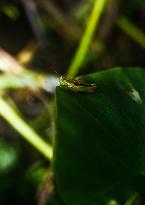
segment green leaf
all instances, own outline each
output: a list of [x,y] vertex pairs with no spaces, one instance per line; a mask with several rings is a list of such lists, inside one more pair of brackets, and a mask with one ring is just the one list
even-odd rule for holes
[[119,202],[124,202],[135,193],[145,193],[145,102],[145,70],[138,68],[117,68],[106,71],[99,72],[82,77],[83,81],[95,83],[97,87],[96,91],[91,93],[81,92],[77,93],[71,90],[59,87],[57,89],[57,135],[55,140],[54,157],[53,165],[56,188],[63,202],[67,205],[93,205],[106,203],[110,200],[113,199]]
[[1,139],[0,139],[0,176],[4,176],[2,175],[5,174],[11,170],[13,168],[14,168],[18,160],[18,151],[16,145],[15,147],[10,144],[8,144],[5,140]]
[[139,193],[136,193],[134,194],[126,201],[124,205],[135,205],[135,203],[139,197],[138,194]]

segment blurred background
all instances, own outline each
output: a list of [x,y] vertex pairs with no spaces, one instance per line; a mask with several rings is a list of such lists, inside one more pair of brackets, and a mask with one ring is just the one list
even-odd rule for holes
[[[81,41],[90,22],[90,17],[95,0],[0,0],[0,92],[1,96],[0,105],[0,205],[18,204],[25,205],[31,205],[36,204],[43,205],[49,198],[49,193],[53,191],[50,183],[51,169],[52,146],[55,133],[54,119],[55,113],[55,87],[59,84],[58,75],[70,74],[71,66],[74,62],[73,60]],[[126,67],[130,66],[145,67],[145,0],[106,0],[100,13],[91,39],[85,55],[80,65],[76,69],[75,75],[87,74],[93,72],[118,66],[122,66]]]

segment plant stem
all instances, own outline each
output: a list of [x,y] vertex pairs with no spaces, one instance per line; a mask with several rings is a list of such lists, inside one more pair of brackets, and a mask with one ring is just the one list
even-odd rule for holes
[[94,5],[92,11],[92,12],[88,21],[88,23],[86,29],[82,38],[79,46],[71,64],[67,74],[73,77],[77,74],[81,67],[83,62],[84,61],[89,48],[89,46],[92,40],[95,29],[98,25],[98,23],[104,8],[106,4],[107,0],[96,0],[94,1]]
[[18,114],[12,107],[8,102],[1,97],[0,98],[0,114],[15,130],[26,140],[30,143],[38,150],[47,158],[50,160],[51,160],[52,156],[52,147],[48,144],[32,129]]
[[139,196],[139,194],[138,193],[134,193],[125,203],[124,205],[132,205],[137,204],[135,202]]
[[41,1],[37,0],[38,5],[40,5],[45,10],[47,15],[48,15],[48,20],[49,18],[53,26],[53,28],[55,28],[59,34],[61,34],[64,39],[66,40],[66,39],[70,41],[75,41],[79,39],[78,37],[80,36],[81,31],[77,25],[63,13],[60,10],[55,4],[54,1],[42,0]]
[[117,21],[117,25],[124,31],[134,40],[141,46],[145,49],[145,34],[131,22],[125,17],[120,17]]

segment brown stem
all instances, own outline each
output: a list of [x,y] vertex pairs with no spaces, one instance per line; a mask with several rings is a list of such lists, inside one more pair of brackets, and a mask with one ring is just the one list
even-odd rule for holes
[[101,25],[100,26],[100,32],[98,34],[98,38],[102,40],[105,40],[109,35],[110,37],[110,33],[112,30],[112,26],[113,28],[114,23],[116,23],[116,18],[118,14],[120,6],[120,2],[121,4],[120,0],[110,0],[108,4],[108,8],[107,9]]
[[29,21],[32,29],[37,40],[40,45],[43,44],[43,43],[45,39],[45,34],[43,30],[42,31],[42,27],[40,27],[39,22],[39,16],[37,8],[35,2],[32,0],[21,0],[22,4],[23,4],[24,8],[25,11]]
[[51,21],[53,21],[53,25],[57,31],[58,32],[60,33],[65,40],[68,39],[70,41],[74,41],[78,40],[81,34],[81,32],[78,26],[70,19],[61,12],[52,1],[46,0],[40,0],[42,1],[34,0],[44,9],[49,19],[51,16]]

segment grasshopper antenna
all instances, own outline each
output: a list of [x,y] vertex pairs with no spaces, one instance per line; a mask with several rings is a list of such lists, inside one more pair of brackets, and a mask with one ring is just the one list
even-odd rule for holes
[[50,68],[50,70],[54,72],[60,77],[60,74],[54,69]]
[[55,73],[59,76],[60,76],[56,70],[54,70]]

